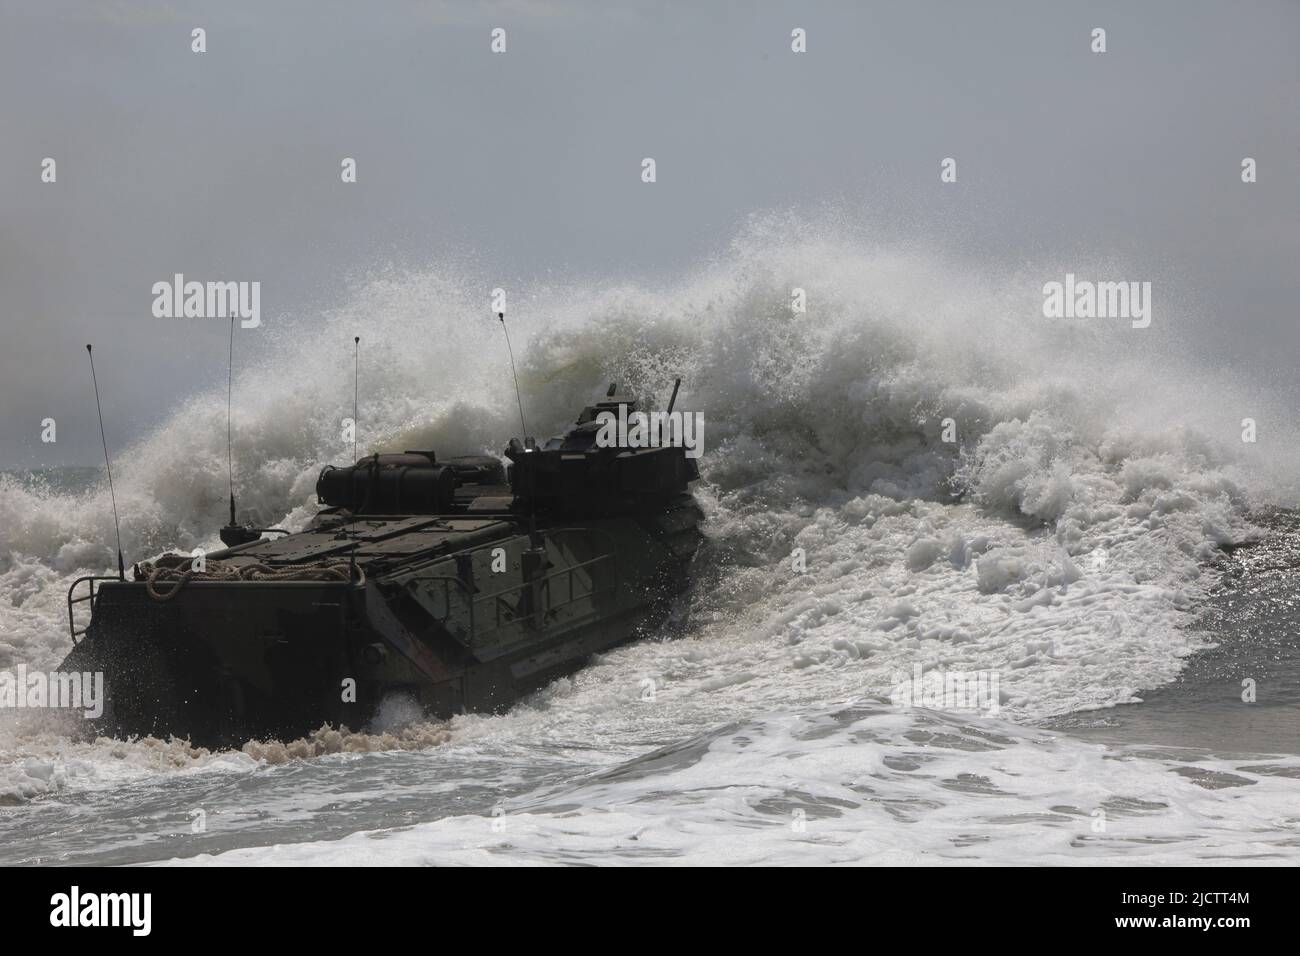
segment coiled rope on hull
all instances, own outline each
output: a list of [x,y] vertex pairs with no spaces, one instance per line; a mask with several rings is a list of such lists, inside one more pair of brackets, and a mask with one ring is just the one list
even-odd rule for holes
[[[168,602],[190,581],[197,578],[202,581],[291,581],[352,582],[359,586],[365,583],[364,571],[358,566],[349,562],[326,561],[280,569],[261,564],[232,565],[217,561],[206,561],[202,572],[194,569],[195,558],[189,555],[166,554],[154,561],[142,562],[135,567],[135,580],[145,580],[148,594],[156,602]],[[171,586],[165,590],[158,590],[159,583]]]

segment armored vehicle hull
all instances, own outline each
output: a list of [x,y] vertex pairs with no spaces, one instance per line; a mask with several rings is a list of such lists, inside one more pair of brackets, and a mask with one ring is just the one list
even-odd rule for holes
[[[600,449],[559,439],[540,450],[513,444],[506,454],[514,460],[509,485],[496,459],[459,459],[440,466],[432,452],[374,457],[345,469],[325,469],[317,488],[327,508],[303,531],[275,538],[262,536],[202,557],[172,556],[136,566],[133,580],[86,577],[69,590],[69,617],[75,643],[63,669],[104,672],[108,703],[94,731],[114,735],[174,735],[205,746],[236,745],[250,739],[294,739],[327,724],[364,728],[384,701],[397,695],[415,701],[433,717],[499,709],[584,663],[590,655],[635,638],[665,619],[683,588],[700,540],[701,512],[685,486],[698,474],[679,449]],[[77,628],[85,602],[93,608],[87,627]]]

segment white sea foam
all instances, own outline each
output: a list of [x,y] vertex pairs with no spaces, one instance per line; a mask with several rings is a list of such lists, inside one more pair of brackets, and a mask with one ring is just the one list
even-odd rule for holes
[[1293,798],[1300,759],[1226,759],[1197,754],[1137,754],[985,719],[970,720],[922,710],[900,712],[876,703],[800,715],[783,713],[734,725],[624,764],[600,776],[504,802],[493,814],[453,816],[413,827],[357,833],[339,840],[250,848],[171,862],[192,865],[266,865],[799,864],[949,865],[974,864],[1284,864],[1294,860],[1297,829]]

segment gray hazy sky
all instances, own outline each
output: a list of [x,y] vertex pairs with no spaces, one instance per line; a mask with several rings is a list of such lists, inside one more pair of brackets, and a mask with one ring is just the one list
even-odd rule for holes
[[[0,2],[0,468],[98,460],[83,343],[95,340],[112,441],[119,448],[158,422],[172,402],[221,378],[225,324],[154,319],[150,286],[178,271],[198,279],[260,279],[264,323],[329,307],[347,294],[348,280],[384,262],[418,266],[454,256],[521,284],[555,272],[597,280],[672,276],[721,251],[755,211],[869,205],[906,234],[936,235],[966,256],[1007,264],[1047,250],[1102,250],[1131,262],[1185,275],[1206,315],[1200,333],[1227,365],[1289,383],[1300,339],[1300,55],[1300,2],[821,2],[232,2]],[[958,157],[960,189],[940,192],[938,161]],[[638,180],[642,156],[657,158],[659,180],[651,194]],[[1258,159],[1260,182],[1244,187],[1238,176],[1242,156]],[[339,183],[341,157],[357,157],[360,182]],[[40,420],[59,420],[58,446],[40,443]],[[1089,31],[1107,28],[1109,53],[1089,53]],[[489,31],[507,29],[509,52],[491,54]],[[791,28],[807,29],[808,53],[790,53]],[[58,160],[58,184],[40,183],[40,161]],[[192,27],[207,29],[208,53],[190,52]]]

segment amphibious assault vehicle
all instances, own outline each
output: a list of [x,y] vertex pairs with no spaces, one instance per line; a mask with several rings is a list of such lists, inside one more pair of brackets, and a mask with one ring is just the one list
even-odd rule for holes
[[61,669],[104,672],[108,702],[95,731],[115,735],[175,735],[206,746],[238,744],[249,739],[293,739],[327,724],[363,729],[385,699],[404,694],[435,717],[498,709],[582,664],[589,655],[634,638],[666,617],[686,583],[689,566],[701,542],[701,512],[688,490],[699,469],[682,447],[600,447],[598,415],[635,407],[611,388],[604,401],[587,407],[569,432],[540,446],[512,439],[501,460],[484,456],[440,458],[431,450],[375,455],[321,471],[315,491],[323,508],[303,531],[275,535],[233,523],[222,529],[224,548],[201,557],[168,555],[115,577],[80,578],[68,591],[69,625],[75,645]]

